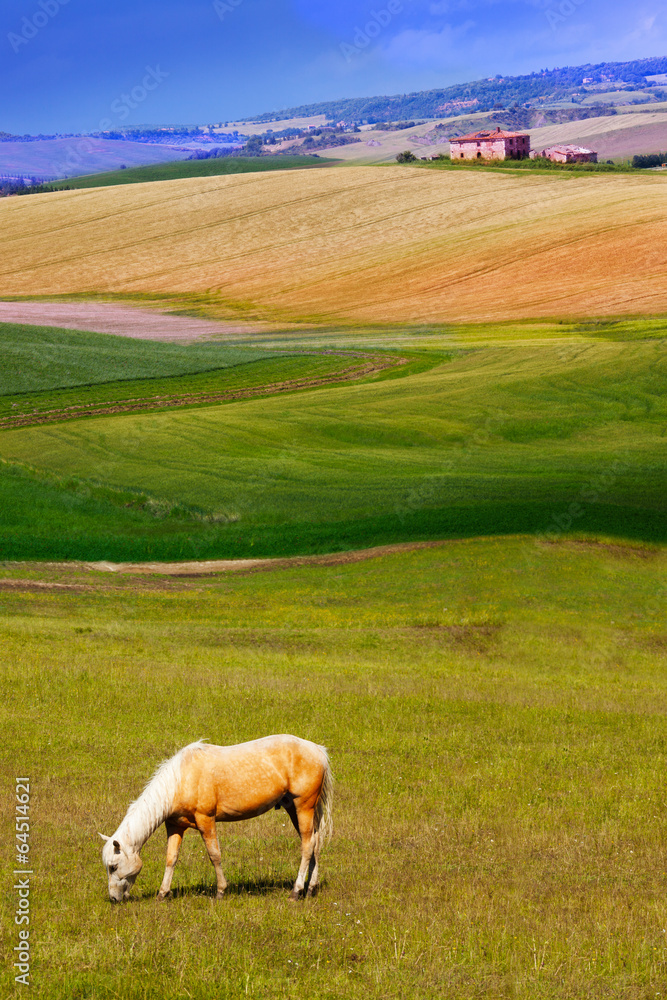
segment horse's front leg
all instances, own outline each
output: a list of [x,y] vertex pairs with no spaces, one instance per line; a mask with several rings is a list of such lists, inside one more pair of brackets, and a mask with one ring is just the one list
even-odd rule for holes
[[218,899],[222,898],[227,885],[221,866],[221,856],[216,827],[215,817],[208,816],[197,814],[195,818],[196,825],[200,832],[216,874],[217,886],[217,891],[216,895]]
[[161,901],[165,899],[170,890],[174,868],[176,864],[184,833],[184,829],[166,821],[167,839],[167,847],[166,866],[164,875],[157,899]]

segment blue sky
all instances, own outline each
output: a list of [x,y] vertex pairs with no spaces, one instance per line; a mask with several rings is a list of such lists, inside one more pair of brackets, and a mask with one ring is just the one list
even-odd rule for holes
[[[9,0],[0,11],[0,130],[18,133],[94,130],[102,124],[207,123],[324,99],[415,91],[492,75],[522,73],[548,67],[667,54],[667,4],[659,0],[443,0],[168,0]],[[130,111],[121,95],[133,93],[140,99]]]

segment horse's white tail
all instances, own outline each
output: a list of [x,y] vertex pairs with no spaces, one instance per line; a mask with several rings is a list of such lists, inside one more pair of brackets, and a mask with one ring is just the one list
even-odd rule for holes
[[325,764],[324,776],[320,793],[315,809],[315,828],[319,835],[319,844],[322,849],[331,837],[333,832],[333,816],[332,812],[333,804],[334,781],[328,754],[326,748],[320,746],[319,748],[323,753]]

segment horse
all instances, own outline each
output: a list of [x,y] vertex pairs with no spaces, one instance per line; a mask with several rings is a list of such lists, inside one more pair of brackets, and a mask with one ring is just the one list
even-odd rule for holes
[[298,900],[307,885],[307,897],[315,895],[319,882],[319,855],[332,833],[333,778],[326,748],[289,734],[269,736],[233,746],[217,746],[202,740],[187,745],[159,766],[139,797],[131,803],[117,830],[109,837],[99,834],[105,842],[101,855],[108,875],[108,895],[114,904],[126,900],[143,864],[139,852],[154,831],[164,822],[167,835],[166,869],[157,897],[161,902],[168,895],[182,840],[187,829],[192,828],[200,832],[216,874],[218,899],[222,898],[227,885],[222,869],[216,822],[231,822],[253,818],[270,810],[284,808],[301,839],[301,863],[289,900]]

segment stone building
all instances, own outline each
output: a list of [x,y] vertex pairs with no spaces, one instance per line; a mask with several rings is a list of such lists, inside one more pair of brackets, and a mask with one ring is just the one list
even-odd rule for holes
[[557,145],[533,152],[532,157],[539,157],[546,158],[555,162],[567,163],[580,162],[590,162],[597,163],[598,159],[598,153],[587,148],[574,145]]
[[504,131],[499,127],[494,131],[482,131],[468,135],[450,139],[450,154],[452,160],[460,159],[475,160],[473,159],[491,160],[524,159],[530,155],[530,136],[526,133]]

